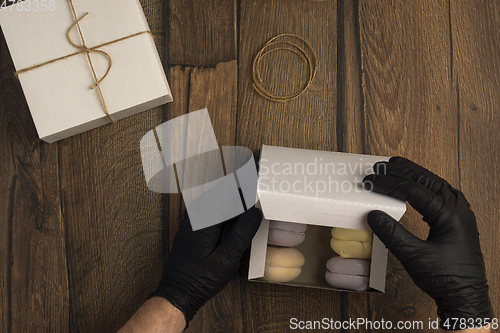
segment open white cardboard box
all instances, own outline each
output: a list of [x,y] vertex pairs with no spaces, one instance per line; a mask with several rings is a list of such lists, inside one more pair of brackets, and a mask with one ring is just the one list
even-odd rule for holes
[[[248,280],[267,282],[263,279],[267,246],[269,220],[275,220],[308,224],[305,241],[296,247],[306,258],[300,276],[284,285],[340,290],[329,285],[325,280],[326,262],[332,257],[337,255],[330,246],[331,228],[336,227],[355,229],[370,230],[366,220],[367,214],[373,210],[383,210],[398,221],[406,210],[405,202],[383,195],[372,192],[365,188],[362,182],[364,176],[373,172],[373,165],[379,161],[388,161],[387,157],[363,155],[268,146],[264,145],[261,150],[258,187],[257,191],[264,217],[262,224],[252,242],[251,249]],[[387,250],[381,241],[374,234],[369,287],[368,292],[385,292],[385,283],[387,256]]]

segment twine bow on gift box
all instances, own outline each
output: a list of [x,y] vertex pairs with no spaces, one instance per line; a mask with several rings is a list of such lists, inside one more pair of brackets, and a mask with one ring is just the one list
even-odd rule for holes
[[[68,0],[72,11],[75,22],[67,31],[67,38],[70,44],[79,49],[79,51],[36,65],[26,68],[20,70],[15,73],[16,77],[20,74],[73,56],[84,53],[86,53],[89,65],[93,75],[95,82],[91,89],[97,88],[103,107],[105,113],[108,119],[112,122],[114,122],[109,113],[104,97],[100,84],[107,76],[112,66],[112,60],[109,54],[99,49],[100,48],[109,45],[143,34],[149,34],[153,37],[152,33],[149,31],[143,31],[108,42],[90,48],[86,45],[79,22],[89,14],[88,12],[78,19],[76,13],[72,0]],[[108,67],[105,74],[99,80],[90,56],[91,51],[102,54],[108,59]],[[75,25],[77,28],[82,42],[81,46],[74,43],[71,38],[70,34]]]

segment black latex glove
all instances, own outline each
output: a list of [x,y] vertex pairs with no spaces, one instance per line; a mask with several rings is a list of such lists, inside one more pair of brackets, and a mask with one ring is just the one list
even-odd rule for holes
[[172,304],[183,312],[187,324],[191,320],[198,310],[225,287],[238,269],[243,252],[247,249],[259,227],[262,219],[262,212],[257,208],[253,207],[238,217],[226,237],[221,241],[222,229],[226,223],[221,223],[201,230],[193,231],[187,217],[180,222],[179,230],[174,239],[172,249],[164,266],[164,271],[162,279],[157,289],[152,295],[166,298]]
[[398,222],[382,211],[371,211],[368,216],[368,223],[373,231],[402,264],[416,285],[433,298],[438,306],[438,314],[443,322],[450,317],[450,324],[454,324],[451,318],[474,318],[474,326],[485,324],[484,319],[493,317],[486,276],[484,260],[481,250],[475,216],[463,194],[444,180],[420,166],[406,159],[399,157],[392,157],[389,162],[380,162],[374,165],[375,175],[366,176],[363,181],[376,192],[388,195],[406,201],[421,214],[430,227],[430,231],[426,241],[419,239],[408,231]]

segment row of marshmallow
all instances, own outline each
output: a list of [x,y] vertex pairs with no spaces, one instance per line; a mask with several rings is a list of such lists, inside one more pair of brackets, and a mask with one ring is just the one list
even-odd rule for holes
[[[339,255],[330,259],[326,264],[327,271],[325,275],[326,282],[337,288],[361,291],[368,289],[370,265],[370,261],[372,250],[372,233],[368,231],[339,228],[333,228],[330,244],[333,250]],[[301,224],[277,221],[270,221],[267,252],[264,279],[273,282],[288,282],[294,280],[300,275],[305,259],[301,252],[292,247],[300,244],[304,241],[307,225]]]

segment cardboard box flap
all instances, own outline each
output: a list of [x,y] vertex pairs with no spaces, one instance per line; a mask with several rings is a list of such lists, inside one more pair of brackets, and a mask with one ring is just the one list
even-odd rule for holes
[[[268,231],[269,227],[269,221],[264,218],[256,234],[253,239],[251,248],[249,270],[248,279],[253,279],[260,278],[264,276],[266,254],[267,250]],[[258,206],[258,203],[255,205]]]
[[363,185],[362,181],[365,176],[373,173],[373,165],[379,161],[387,161],[388,157],[361,155],[270,146],[263,146],[261,150],[258,191],[260,202],[265,218],[269,220],[275,219],[292,222],[319,225],[344,227],[369,230],[366,220],[367,213],[373,210],[383,210],[397,220],[401,218],[407,208],[405,202],[383,195],[372,192]]
[[382,292],[385,292],[385,288],[387,259],[387,254],[388,250],[379,238],[375,234],[373,237],[373,254],[371,259],[370,274],[370,280],[369,285],[370,287]]

